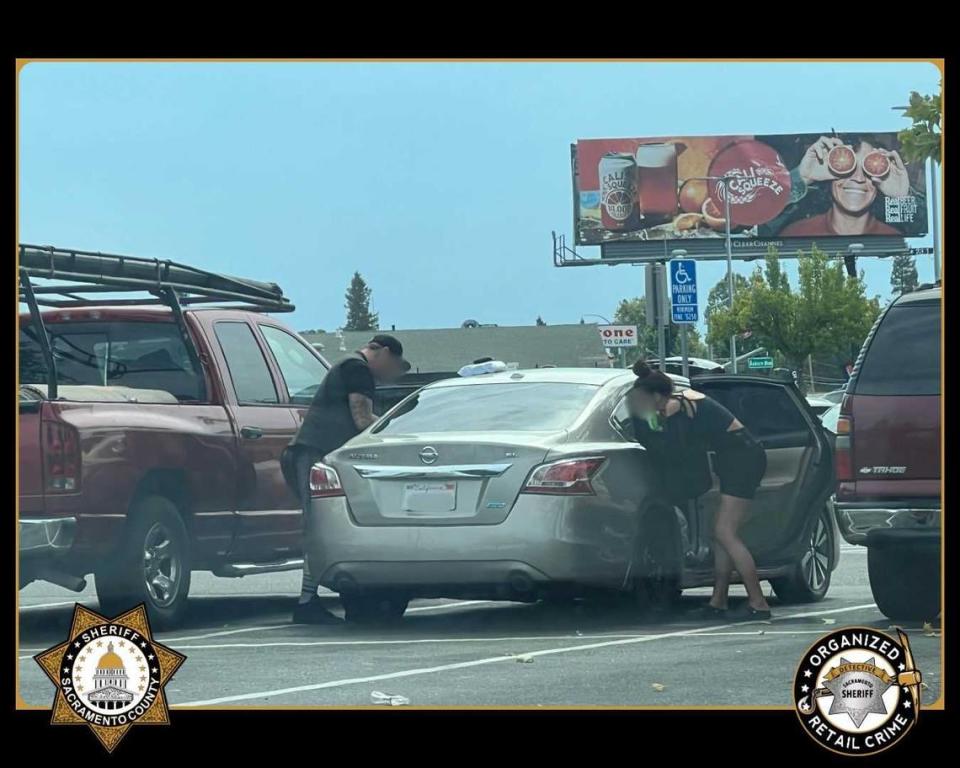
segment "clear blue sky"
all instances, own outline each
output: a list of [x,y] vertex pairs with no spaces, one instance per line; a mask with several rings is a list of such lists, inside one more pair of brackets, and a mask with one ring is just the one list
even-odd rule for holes
[[[932,64],[628,64],[572,63],[165,63],[33,63],[20,74],[20,241],[181,260],[207,269],[279,283],[297,306],[293,327],[334,329],[344,321],[343,293],[355,269],[370,283],[383,328],[457,327],[466,317],[500,325],[577,322],[584,313],[613,314],[619,299],[642,294],[643,273],[634,267],[558,269],[552,266],[550,231],[571,233],[572,209],[569,145],[579,138],[657,135],[899,130],[908,123],[889,107],[904,104],[910,92],[935,93],[941,74]],[[890,260],[863,260],[870,295],[889,296]],[[710,287],[725,274],[722,263],[703,263],[699,281]],[[932,280],[932,256],[917,258],[921,281]]]

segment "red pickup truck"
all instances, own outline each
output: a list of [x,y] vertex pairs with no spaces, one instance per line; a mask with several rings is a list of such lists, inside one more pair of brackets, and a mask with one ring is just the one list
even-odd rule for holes
[[[286,311],[293,308],[276,288],[160,262],[21,246],[21,299],[31,310],[20,318],[19,383],[19,586],[40,579],[81,591],[85,576],[93,572],[101,609],[110,616],[144,600],[157,624],[171,626],[182,617],[194,569],[229,576],[302,568],[300,505],[283,480],[278,457],[296,430],[329,365],[309,343],[261,310]],[[148,289],[153,297],[140,305],[78,297],[79,288],[95,291],[142,289],[143,270],[158,270]],[[225,298],[245,309],[201,307],[202,303]],[[40,285],[37,276],[61,278],[59,285]]]

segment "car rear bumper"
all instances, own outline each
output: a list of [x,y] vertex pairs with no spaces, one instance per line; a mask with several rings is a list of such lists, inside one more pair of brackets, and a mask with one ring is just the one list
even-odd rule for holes
[[832,499],[831,505],[842,536],[850,544],[867,545],[868,536],[875,539],[877,533],[882,532],[883,540],[928,541],[940,540],[941,505],[938,499],[913,499],[859,502],[840,502]]
[[73,545],[76,533],[77,521],[76,517],[24,519],[19,520],[19,554],[21,558],[37,559],[57,557],[69,551]]
[[513,594],[537,591],[546,586],[560,583],[619,588],[626,580],[634,538],[627,514],[621,510],[589,508],[570,499],[559,504],[555,497],[520,496],[507,518],[497,525],[396,525],[360,526],[354,521],[344,498],[316,500],[313,505],[307,544],[310,567],[323,586],[338,591],[402,587],[422,596],[459,596],[471,590],[503,589]]

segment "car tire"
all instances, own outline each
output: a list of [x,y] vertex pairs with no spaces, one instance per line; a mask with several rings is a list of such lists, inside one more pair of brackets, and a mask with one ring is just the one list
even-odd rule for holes
[[803,554],[794,566],[790,575],[773,579],[771,583],[779,600],[786,604],[800,604],[817,602],[824,599],[830,587],[836,534],[829,509],[825,507],[819,512],[814,523],[808,532]]
[[872,595],[879,609],[888,619],[903,621],[926,621],[934,619],[940,612],[940,602],[941,592],[939,551],[910,548],[905,549],[892,546],[868,546],[868,570]]
[[145,604],[152,624],[159,628],[172,628],[180,623],[186,611],[191,578],[191,568],[189,538],[186,527],[177,507],[171,500],[161,496],[146,496],[135,502],[129,514],[127,526],[121,545],[105,564],[95,570],[95,583],[101,612],[111,617],[132,609],[141,602]]
[[401,621],[409,603],[409,598],[388,592],[374,592],[370,593],[341,594],[340,599],[344,609],[344,620],[349,623],[367,625],[387,625]]

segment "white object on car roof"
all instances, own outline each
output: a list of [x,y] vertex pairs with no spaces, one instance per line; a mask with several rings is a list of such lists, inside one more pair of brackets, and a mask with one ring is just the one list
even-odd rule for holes
[[462,367],[458,372],[459,376],[464,377],[502,372],[507,370],[508,366],[502,361],[495,360],[482,363],[470,364]]

